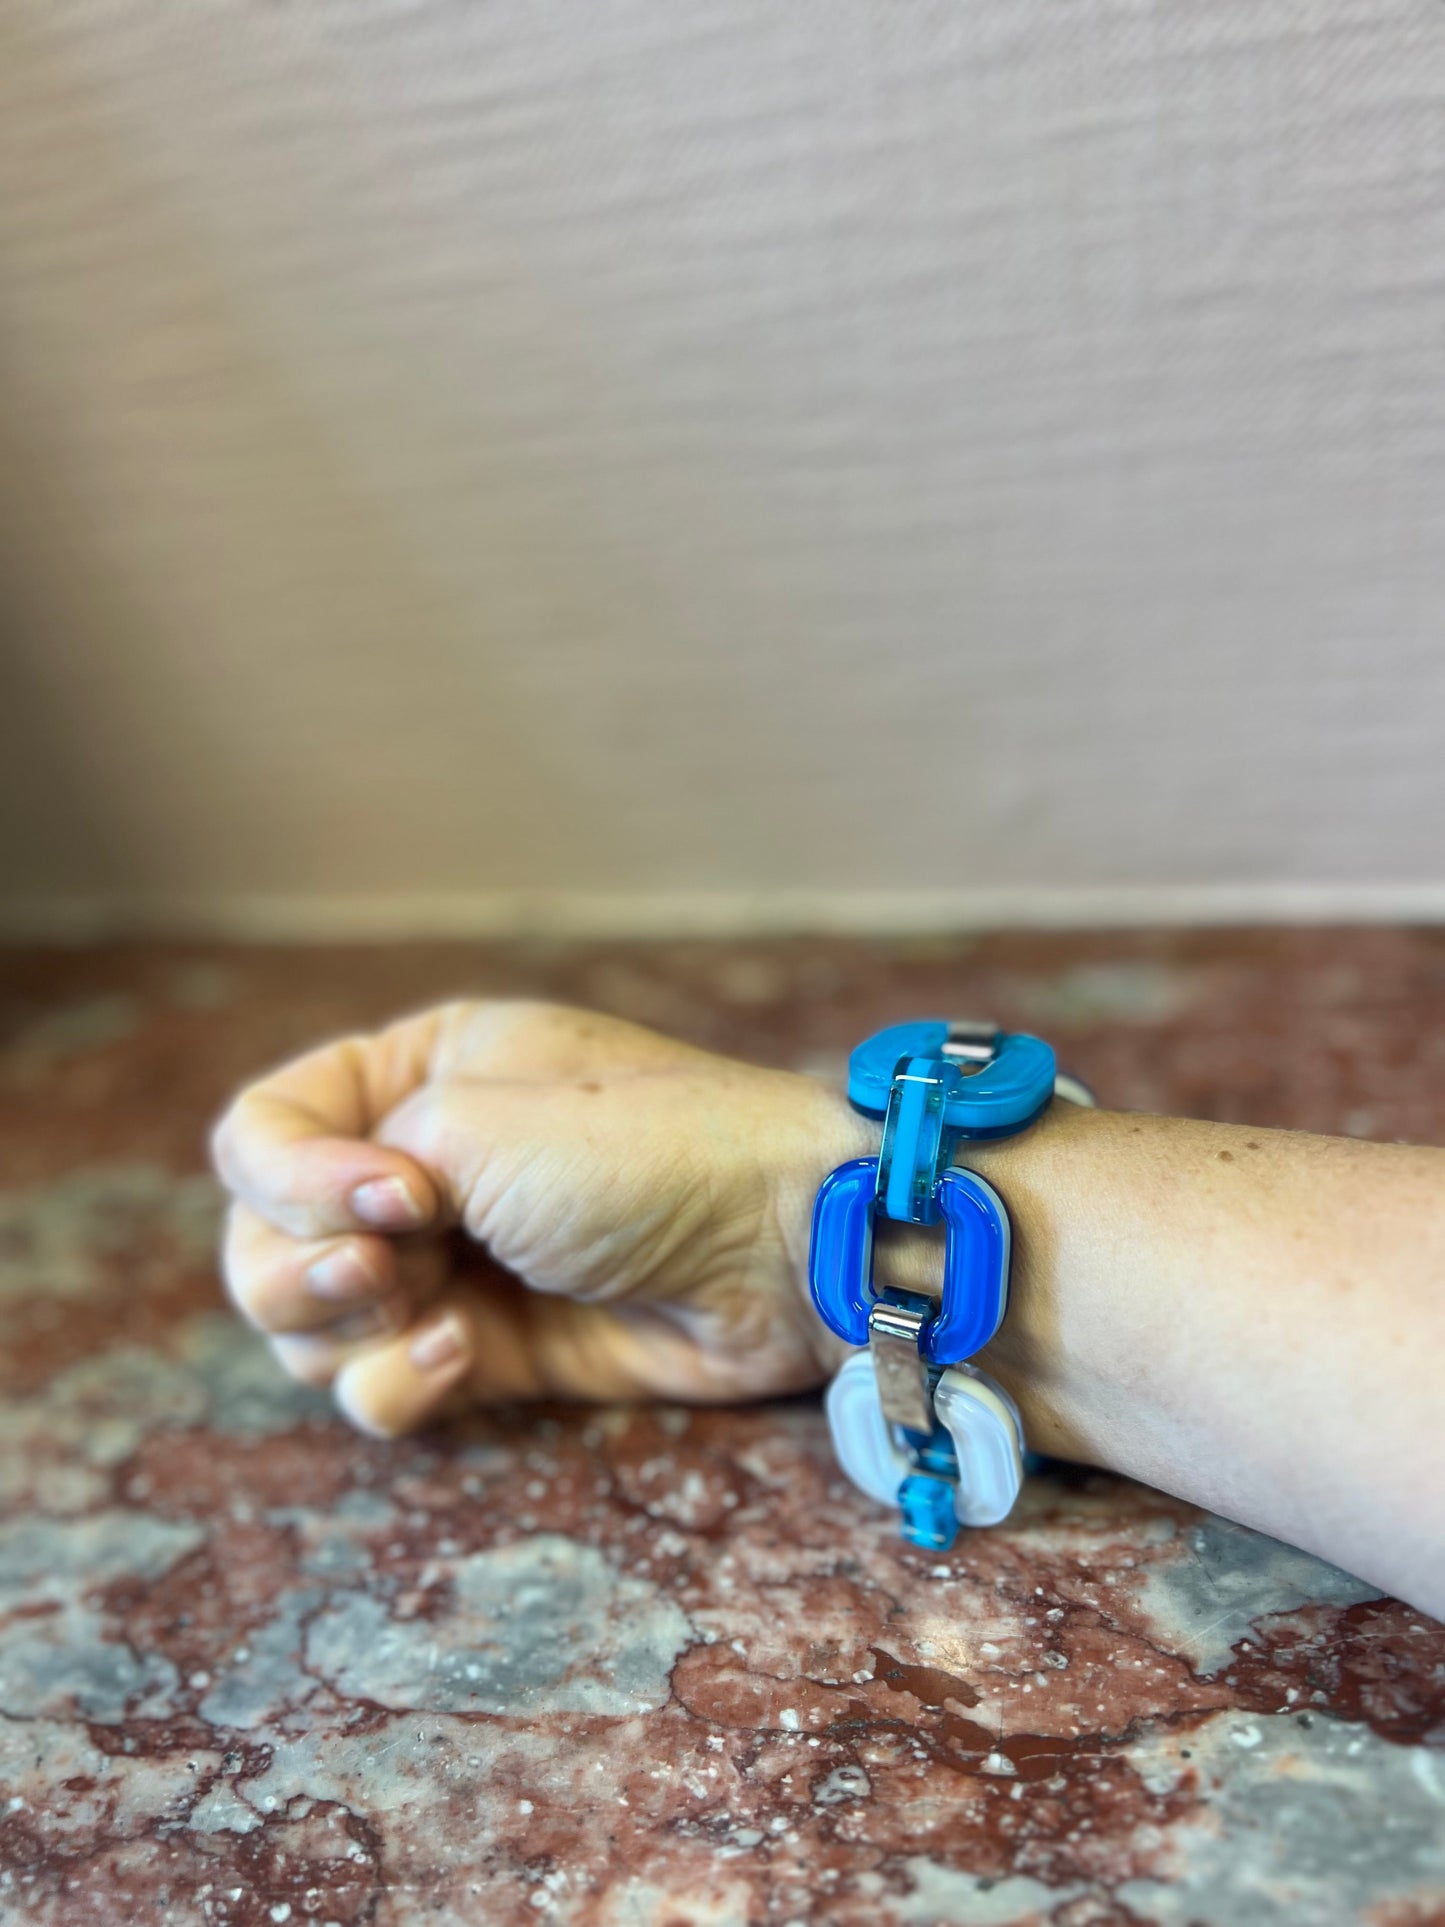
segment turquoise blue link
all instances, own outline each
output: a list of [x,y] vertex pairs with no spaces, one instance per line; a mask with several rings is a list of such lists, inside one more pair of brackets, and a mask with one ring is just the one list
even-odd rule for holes
[[[913,1457],[917,1470],[956,1482],[959,1475],[958,1459],[953,1440],[946,1427],[936,1421],[932,1433],[922,1434],[900,1427],[901,1436]],[[942,1371],[935,1367],[928,1372],[929,1395],[931,1400]]]
[[[947,1226],[942,1297],[938,1310],[920,1332],[920,1351],[927,1362],[944,1367],[970,1357],[993,1337],[1007,1309],[1010,1242],[1007,1214],[993,1189],[964,1169],[945,1170],[935,1189],[935,1200]],[[868,1344],[869,1313],[876,1297],[872,1276],[872,1225],[877,1204],[878,1161],[868,1157],[839,1166],[823,1180],[814,1205],[808,1279],[813,1303],[827,1327],[848,1344],[861,1348]]]
[[[913,1460],[913,1470],[901,1481],[896,1498],[901,1511],[903,1535],[912,1543],[930,1551],[948,1551],[953,1544],[959,1531],[954,1497],[959,1477],[959,1464],[953,1439],[945,1426],[935,1421],[932,1433],[924,1434],[900,1428],[901,1439]],[[927,1380],[930,1403],[942,1369],[935,1367],[928,1370]],[[886,1295],[903,1303],[918,1304],[918,1295],[891,1291]]]
[[[1052,1097],[1056,1066],[1052,1047],[1027,1033],[999,1033],[994,1057],[971,1075],[961,1075],[944,1101],[943,1127],[964,1136],[979,1138],[1013,1135],[1031,1123]],[[855,1107],[872,1116],[886,1115],[896,1069],[903,1058],[942,1058],[951,1031],[947,1020],[935,1019],[888,1027],[861,1043],[850,1056],[848,1094]]]
[[950,1479],[922,1471],[908,1474],[899,1487],[898,1501],[902,1514],[904,1535],[912,1543],[926,1550],[945,1552],[951,1548],[957,1536],[958,1528],[954,1496],[954,1482]]
[[945,1127],[946,1106],[962,1079],[958,1065],[944,1057],[913,1057],[901,1059],[895,1069],[888,1101],[878,1164],[877,1198],[889,1219],[924,1224],[937,1222],[940,1212],[933,1198],[940,1173],[951,1161],[957,1133]]

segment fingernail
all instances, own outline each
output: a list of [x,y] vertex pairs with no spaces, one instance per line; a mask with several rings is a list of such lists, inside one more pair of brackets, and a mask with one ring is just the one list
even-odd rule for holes
[[420,1370],[426,1372],[435,1371],[456,1361],[466,1350],[466,1337],[460,1318],[452,1312],[421,1332],[411,1343],[409,1353],[412,1363]]
[[353,1191],[351,1200],[353,1209],[362,1220],[380,1229],[395,1230],[412,1229],[423,1221],[424,1211],[405,1179],[397,1175],[364,1182]]
[[337,1321],[328,1327],[326,1335],[338,1343],[351,1344],[382,1334],[398,1331],[407,1319],[408,1307],[402,1301],[383,1301],[371,1306],[365,1307]]
[[376,1290],[376,1283],[355,1250],[349,1246],[341,1246],[327,1253],[311,1265],[306,1273],[306,1284],[312,1294],[325,1300],[340,1301],[367,1296]]

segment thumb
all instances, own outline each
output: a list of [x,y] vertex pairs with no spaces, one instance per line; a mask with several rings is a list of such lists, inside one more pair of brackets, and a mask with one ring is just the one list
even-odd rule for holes
[[579,1296],[630,1289],[634,1245],[649,1238],[655,1254],[667,1241],[657,1227],[671,1221],[686,1183],[678,1148],[685,1119],[696,1113],[696,1096],[677,1087],[678,1080],[643,1077],[591,1078],[575,1083],[470,1078],[436,1082],[388,1115],[377,1131],[378,1140],[430,1171],[441,1195],[443,1214],[535,1290]]
[[422,1164],[403,1150],[371,1142],[370,1133],[383,1116],[425,1082],[437,1017],[431,1013],[372,1036],[339,1040],[281,1067],[239,1095],[215,1129],[211,1149],[216,1170],[227,1188],[278,1229],[295,1237],[317,1237],[361,1229],[401,1233],[435,1224],[441,1207],[435,1183]]

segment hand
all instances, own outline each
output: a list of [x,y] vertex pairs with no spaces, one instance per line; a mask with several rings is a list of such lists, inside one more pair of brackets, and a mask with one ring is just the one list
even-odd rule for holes
[[793,1392],[818,1384],[840,1353],[807,1302],[804,1268],[812,1195],[835,1163],[876,1150],[876,1129],[854,1116],[841,1095],[809,1078],[747,1066],[594,1013],[535,1003],[456,1003],[311,1052],[242,1092],[214,1132],[215,1166],[233,1197],[223,1247],[229,1294],[295,1378],[333,1387],[340,1407],[361,1430],[390,1437],[465,1404],[538,1397],[726,1402]]

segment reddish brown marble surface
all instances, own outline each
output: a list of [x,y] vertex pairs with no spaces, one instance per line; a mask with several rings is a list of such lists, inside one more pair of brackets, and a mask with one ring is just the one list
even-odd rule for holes
[[1293,933],[870,943],[252,951],[150,949],[4,958],[0,1114],[0,1921],[33,1923],[575,1923],[582,1927],[680,1927],[682,1923],[1330,1923],[1415,1927],[1445,1920],[1445,1632],[1343,1575],[1152,1492],[1086,1472],[1034,1479],[1011,1522],[931,1560],[838,1479],[812,1402],[732,1413],[514,1411],[394,1447],[361,1441],[286,1382],[218,1306],[202,1130],[234,1082],[294,1047],[453,992],[541,994],[594,1003],[728,1049],[837,1074],[849,1042],[879,1022],[933,1009],[983,1012],[1048,1033],[1110,1103],[1384,1137],[1445,1138],[1445,933]]

